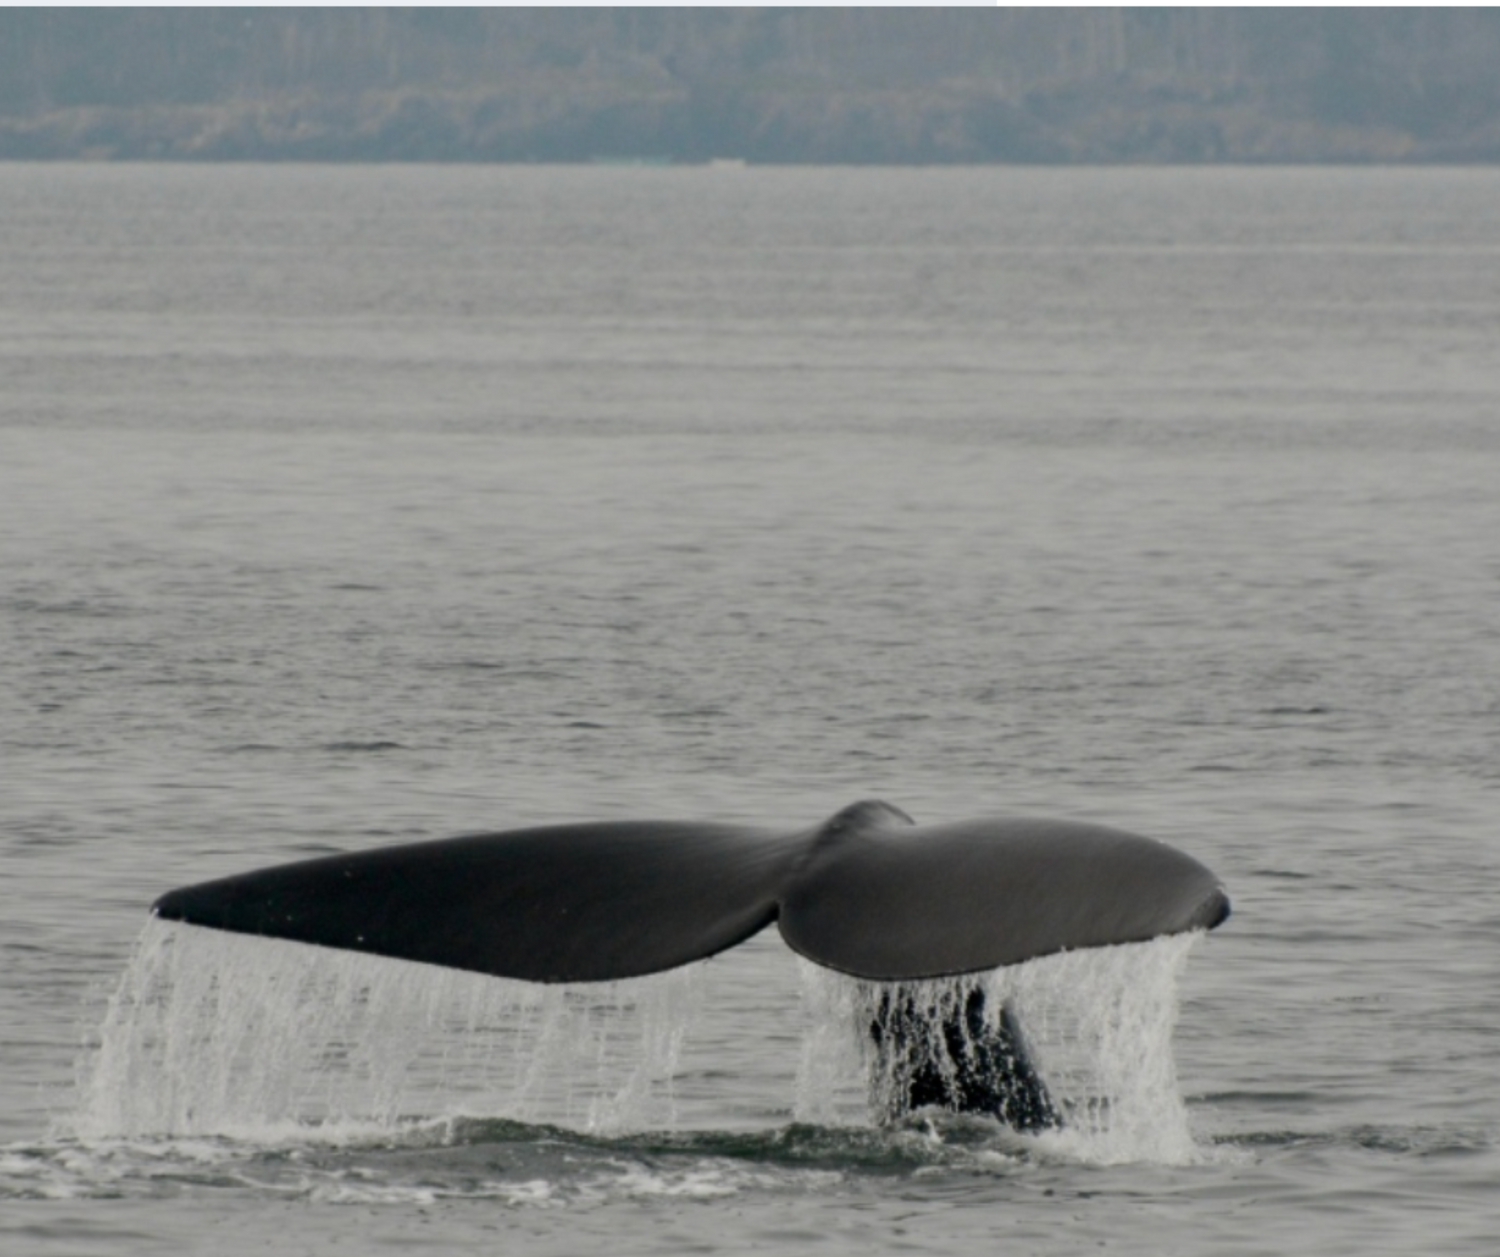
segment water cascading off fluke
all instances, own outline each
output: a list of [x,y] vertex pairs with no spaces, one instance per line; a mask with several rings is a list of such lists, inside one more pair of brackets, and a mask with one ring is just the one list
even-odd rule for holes
[[[713,1112],[746,1111],[733,1076],[711,1057],[725,1036],[703,964],[619,983],[543,986],[151,922],[107,1009],[97,1040],[83,1062],[77,1108],[63,1125],[81,1139],[219,1136],[260,1143],[381,1139],[460,1118],[507,1119],[605,1134],[677,1127],[679,1078],[714,1074],[717,1091],[695,1101],[692,1125],[726,1125]],[[895,1088],[910,1086],[914,1071],[949,1069],[967,1050],[955,1039],[946,1065],[883,1052],[869,1029],[884,1008],[967,1009],[976,996],[1023,1028],[1029,1058],[1059,1123],[1022,1121],[1051,1153],[1090,1161],[1191,1160],[1194,1152],[1170,1054],[1177,980],[1195,936],[1181,936],[1138,945],[1059,955],[970,977],[891,984],[852,979],[801,961],[804,1000],[789,1004],[770,988],[757,1000],[768,1037],[802,1041],[758,1080],[760,1121],[867,1127],[896,1117]]]

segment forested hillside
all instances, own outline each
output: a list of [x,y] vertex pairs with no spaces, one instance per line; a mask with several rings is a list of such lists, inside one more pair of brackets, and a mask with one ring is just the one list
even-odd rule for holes
[[0,157],[391,160],[704,160],[722,156],[772,162],[1178,161],[1490,161],[1500,158],[1500,11],[1493,9],[0,9]]

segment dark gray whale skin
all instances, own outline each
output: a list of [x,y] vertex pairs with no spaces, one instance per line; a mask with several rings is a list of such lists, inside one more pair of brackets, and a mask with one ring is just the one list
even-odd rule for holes
[[1062,1115],[1032,1060],[1029,1045],[1010,1004],[1003,1005],[993,1023],[986,1015],[986,995],[978,986],[967,989],[957,1006],[945,1011],[926,1004],[913,988],[884,985],[868,1030],[879,1061],[874,1076],[891,1079],[889,1087],[874,1087],[885,1121],[897,1121],[919,1108],[938,1107],[954,1112],[990,1114],[1019,1132],[1032,1133],[1063,1126]]
[[210,928],[280,938],[544,983],[607,981],[653,973],[714,955],[776,922],[790,947],[815,963],[864,979],[891,981],[972,973],[1064,950],[1120,944],[1218,926],[1229,914],[1229,901],[1217,878],[1196,860],[1154,839],[1092,824],[1003,817],[921,827],[889,804],[866,800],[809,830],[787,833],[725,824],[667,821],[583,823],[481,834],[310,859],[173,890],[154,903],[155,916]]

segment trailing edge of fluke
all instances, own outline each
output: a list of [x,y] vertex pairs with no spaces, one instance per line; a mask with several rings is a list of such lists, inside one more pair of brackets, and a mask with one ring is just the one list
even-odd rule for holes
[[874,981],[916,979],[976,972],[1064,950],[1120,944],[1217,926],[1229,915],[1229,901],[1216,876],[1196,860],[1157,840],[1092,824],[1008,817],[923,826],[889,804],[866,800],[810,829],[790,834],[725,824],[668,821],[581,823],[466,836],[306,860],[170,891],[155,903],[155,915],[208,928],[280,938],[544,983],[605,981],[649,974],[715,955],[776,922],[788,945],[814,963]]

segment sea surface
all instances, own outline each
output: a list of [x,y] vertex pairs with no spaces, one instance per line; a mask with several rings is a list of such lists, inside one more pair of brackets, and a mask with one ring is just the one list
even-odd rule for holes
[[[1492,1254],[1500,1213],[1500,171],[1345,169],[880,170],[0,165],[0,1251],[17,1254],[586,1253]],[[792,957],[774,933],[678,974],[592,988],[539,988],[153,922],[148,905],[167,888],[316,853],[541,823],[655,817],[802,827],[871,796],[932,822],[1008,812],[1100,821],[1165,839],[1216,870],[1235,906],[1212,935],[1061,957],[992,975],[1033,1002],[1040,1067],[1114,1097],[1100,1121],[1028,1138],[976,1118],[873,1122],[839,984]]]

